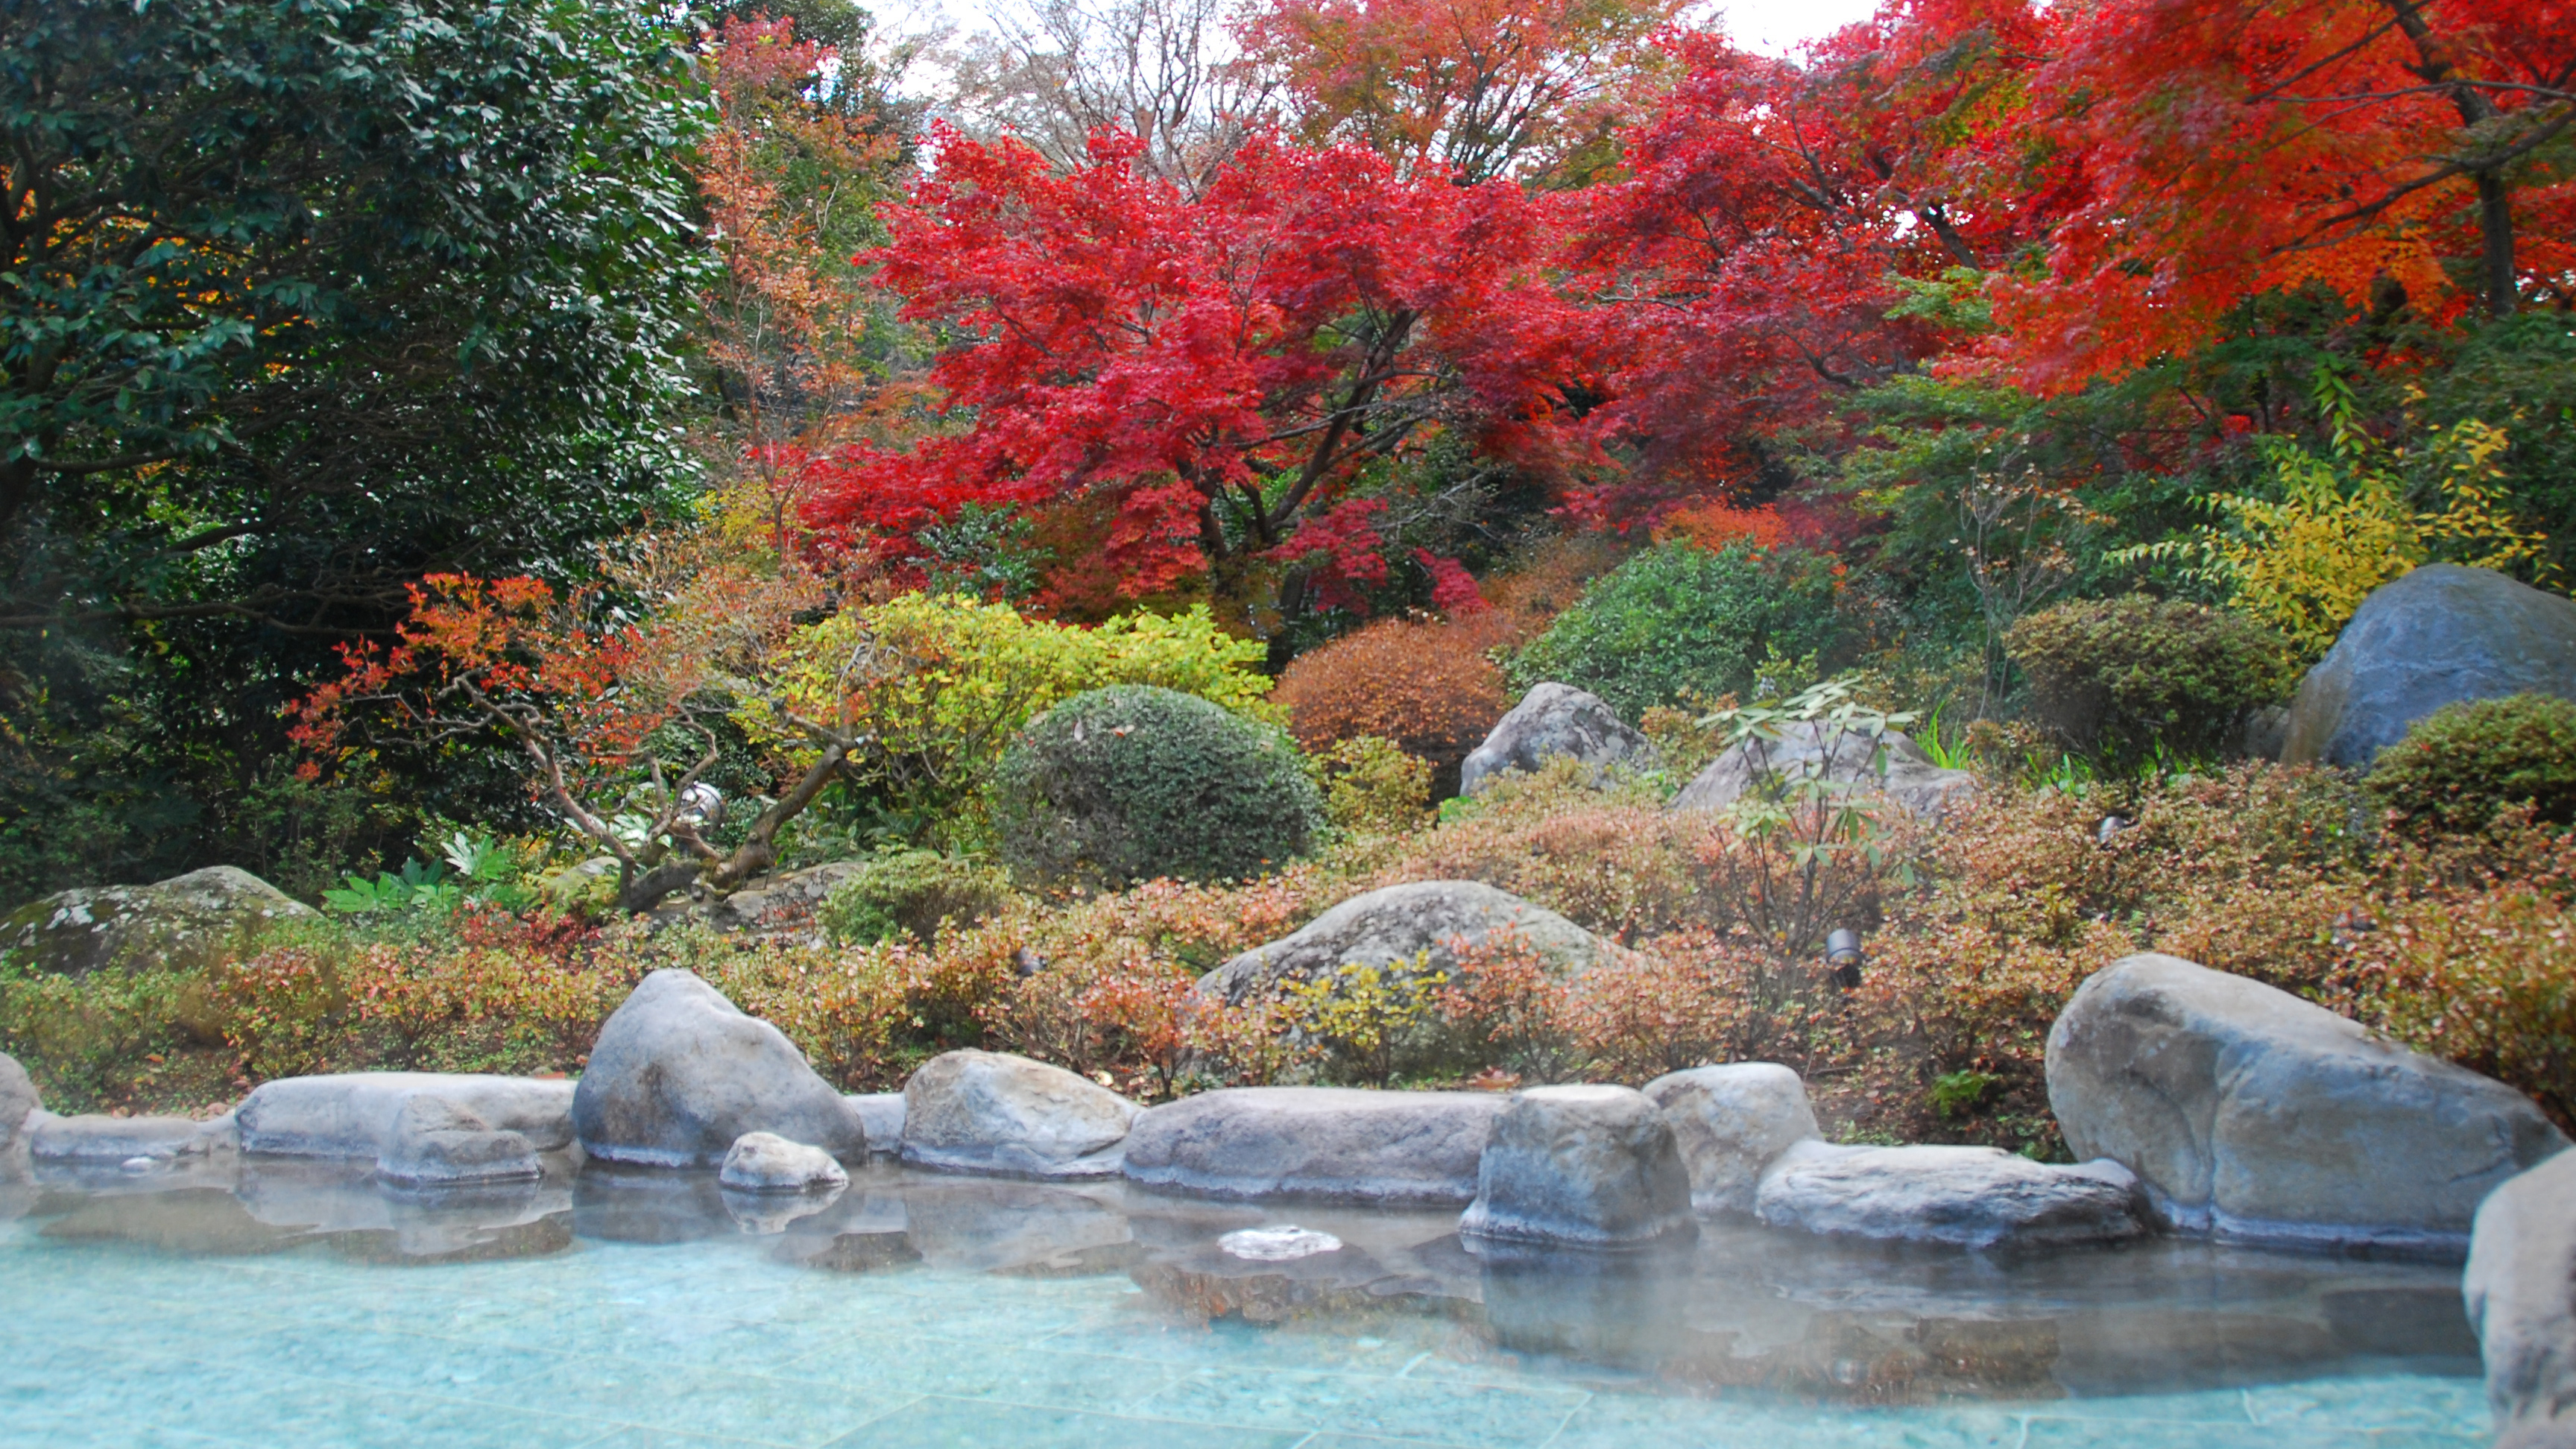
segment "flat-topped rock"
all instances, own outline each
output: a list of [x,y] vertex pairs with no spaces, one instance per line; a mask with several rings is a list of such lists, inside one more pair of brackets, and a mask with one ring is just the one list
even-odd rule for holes
[[899,1152],[904,1126],[904,1098],[901,1092],[848,1094],[843,1098],[859,1116],[864,1124],[870,1151],[877,1154],[893,1154]]
[[1872,735],[1812,721],[1786,725],[1780,739],[1750,739],[1729,748],[1708,764],[1671,802],[1672,811],[1729,809],[1758,779],[1773,775],[1790,782],[1818,779],[1880,793],[1918,817],[1933,818],[1975,794],[1976,780],[1970,772],[1939,767],[1911,737],[1893,729]]
[[1471,796],[1492,779],[1512,771],[1536,772],[1554,758],[1571,757],[1587,766],[1595,778],[1614,765],[1642,771],[1655,768],[1660,760],[1653,744],[1596,695],[1562,683],[1544,682],[1534,685],[1461,765],[1461,792]]
[[2117,1159],[2139,1174],[2158,1209],[2180,1229],[2235,1240],[2463,1251],[2478,1203],[2496,1186],[2566,1147],[2566,1139],[2527,1097],[2492,1079],[2370,1036],[2358,1024],[2273,987],[2167,956],[2127,957],[2084,981],[2051,1031],[2046,1052],[2051,1106],[2077,1155]]
[[1756,1195],[1756,1215],[1766,1225],[1823,1234],[1957,1244],[1977,1248],[2111,1241],[2139,1236],[2147,1230],[2145,1207],[2135,1175],[2116,1162],[2094,1161],[2072,1166],[2043,1164],[1987,1146],[1851,1147],[1806,1140],[1787,1149],[1762,1176]]
[[519,1131],[495,1128],[488,1120],[462,1104],[428,1093],[416,1093],[403,1101],[377,1162],[377,1176],[385,1181],[408,1187],[449,1187],[529,1180],[542,1177],[542,1168],[531,1141]]
[[232,867],[218,865],[147,885],[92,887],[69,889],[20,908],[0,921],[0,949],[19,953],[41,972],[78,976],[102,969],[132,970],[155,968],[198,970],[251,955],[270,931],[290,922],[318,920],[320,914],[255,876]]
[[574,1140],[571,1111],[575,1088],[570,1080],[474,1074],[386,1072],[333,1074],[278,1079],[261,1085],[238,1108],[244,1152],[278,1156],[376,1159],[391,1145],[395,1123],[411,1097],[426,1095],[441,1099],[481,1119],[490,1130],[518,1132],[537,1152],[559,1150]]
[[1269,995],[1287,982],[1307,982],[1350,964],[1408,968],[1421,958],[1425,974],[1445,975],[1457,965],[1459,944],[1477,948],[1502,937],[1534,952],[1557,974],[1575,974],[1609,957],[1616,948],[1562,916],[1478,881],[1430,881],[1401,884],[1367,892],[1335,905],[1295,932],[1232,958],[1202,978],[1198,989],[1237,1004]]
[[792,1141],[769,1132],[754,1132],[737,1139],[728,1152],[719,1173],[720,1185],[736,1191],[758,1193],[803,1193],[846,1186],[849,1177],[839,1162],[825,1149]]
[[2478,1209],[2462,1288],[2466,1308],[2481,1345],[2487,1393],[2500,1445],[2544,1446],[2576,1442],[2576,1152],[2563,1152],[2495,1188]]
[[203,1121],[179,1116],[114,1117],[102,1114],[85,1114],[65,1117],[38,1112],[25,1125],[31,1157],[38,1162],[93,1164],[117,1164],[141,1158],[159,1162],[232,1150],[239,1140],[233,1114]]
[[1147,1186],[1229,1199],[1318,1199],[1388,1206],[1462,1206],[1475,1198],[1480,1156],[1505,1099],[1491,1093],[1382,1091],[1316,1087],[1254,1087],[1215,1090],[1148,1109],[1137,1117],[1125,1143],[1124,1170],[1128,1179]]
[[1648,1098],[1634,1089],[1601,1084],[1534,1087],[1513,1094],[1496,1122],[1480,1160],[1477,1196],[1460,1219],[1460,1235],[1473,1239],[1605,1249],[1636,1248],[1695,1235],[1688,1177],[1668,1122]]
[[2289,712],[2281,757],[2287,763],[2321,762],[2351,768],[2368,768],[2380,750],[2402,738],[2413,723],[2449,703],[2533,692],[2576,698],[2576,601],[2526,585],[2489,569],[2428,563],[2373,591],[2361,604],[2325,658],[2305,675]]
[[1139,1110],[1132,1102],[1065,1069],[1015,1055],[967,1049],[942,1054],[916,1070],[906,1085],[902,1160],[909,1165],[948,1171],[1037,1178],[1116,1177],[1122,1168],[1121,1146]]
[[665,968],[648,976],[604,1025],[571,1102],[573,1123],[584,1152],[612,1161],[659,1167],[717,1167],[744,1133],[764,1131],[820,1147],[839,1158],[863,1157],[868,1146],[862,1117],[806,1063],[802,1053],[772,1024],[744,1014],[719,992],[689,971]]
[[1695,1068],[1665,1075],[1647,1083],[1642,1091],[1665,1114],[1690,1179],[1693,1210],[1703,1216],[1752,1215],[1761,1173],[1793,1144],[1818,1137],[1818,1127],[1801,1078],[1790,1068],[1773,1063],[1739,1063]]

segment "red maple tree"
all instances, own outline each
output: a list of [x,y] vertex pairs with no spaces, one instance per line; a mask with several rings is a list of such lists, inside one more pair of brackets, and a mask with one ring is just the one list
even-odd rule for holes
[[2053,55],[2033,73],[2025,111],[2033,137],[2072,158],[2091,176],[2090,196],[2048,231],[2041,275],[1998,282],[2001,353],[2030,385],[2064,390],[2206,342],[2244,298],[2270,290],[2322,286],[2363,307],[2392,285],[2437,321],[2474,306],[2505,314],[2527,293],[2565,305],[2576,297],[2576,180],[2566,163],[2576,107],[2576,6],[2561,0],[2108,0],[2066,10]]
[[1101,557],[1079,562],[1114,573],[1122,597],[1143,597],[1212,571],[1220,592],[1244,586],[1252,559],[1343,552],[1355,514],[1336,513],[1357,474],[1452,429],[1470,430],[1487,449],[1543,457],[1564,389],[1584,374],[1560,300],[1540,270],[1552,244],[1552,208],[1509,184],[1460,185],[1437,165],[1410,177],[1361,147],[1309,149],[1266,136],[1247,145],[1194,196],[1134,165],[1138,142],[1122,133],[1096,134],[1088,165],[1058,173],[1026,145],[980,143],[941,131],[935,168],[890,215],[892,243],[868,258],[908,301],[903,315],[955,338],[932,369],[942,426],[908,450],[859,445],[816,465],[811,520],[848,538],[902,548],[907,533],[970,504],[1028,506],[1077,497],[1108,501],[1115,513]]

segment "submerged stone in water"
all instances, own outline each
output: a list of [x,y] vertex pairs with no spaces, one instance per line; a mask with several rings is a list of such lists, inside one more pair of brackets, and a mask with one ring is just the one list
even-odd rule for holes
[[1289,1226],[1276,1228],[1244,1229],[1226,1234],[1219,1239],[1219,1247],[1228,1255],[1252,1261],[1281,1262],[1339,1251],[1344,1244],[1331,1234]]

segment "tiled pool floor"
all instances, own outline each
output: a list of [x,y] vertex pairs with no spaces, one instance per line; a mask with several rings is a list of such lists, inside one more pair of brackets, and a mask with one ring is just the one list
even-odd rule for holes
[[[1439,1287],[1442,1240],[1419,1219],[1384,1240],[1428,1237],[1373,1308],[1364,1294],[1310,1299],[1283,1323],[1209,1322],[1195,1217],[1081,1216],[1074,1238],[1102,1239],[1117,1220],[1126,1240],[1065,1243],[1062,1199],[990,1197],[938,1184],[840,1208],[835,1232],[695,1231],[685,1213],[657,1220],[563,1209],[532,1257],[406,1262],[402,1222],[306,1241],[194,1235],[129,1211],[109,1233],[58,1197],[0,1230],[0,1444],[16,1449],[174,1445],[555,1449],[736,1444],[811,1446],[1473,1446],[1478,1449],[1804,1449],[1808,1446],[2271,1449],[2484,1444],[2488,1428],[2479,1383],[2450,1362],[2296,1359],[2305,1369],[2185,1374],[2180,1389],[2071,1396],[2048,1372],[2080,1355],[2074,1318],[2055,1328],[2026,1394],[1898,1391],[1874,1407],[1674,1371],[1667,1360],[1618,1348],[1634,1316],[1516,1330],[1529,1312],[1523,1286]],[[1675,1329],[1739,1365],[1761,1319],[1697,1303],[1733,1269],[1707,1248],[1687,1272]],[[2391,1269],[2385,1312],[2406,1313],[2438,1273]],[[1846,1268],[1824,1295],[1867,1314],[1872,1277]],[[1920,1297],[1949,1270],[1895,1265],[1882,1286]],[[932,1220],[977,1211],[986,1229],[960,1238]],[[1580,1340],[1610,1345],[1591,1355],[1515,1349]],[[2262,1266],[2300,1293],[2297,1264]],[[1319,1217],[1235,1210],[1224,1221]],[[909,1211],[909,1249],[884,1219]],[[1772,1284],[1747,1284],[1748,1302],[1782,1295]]]

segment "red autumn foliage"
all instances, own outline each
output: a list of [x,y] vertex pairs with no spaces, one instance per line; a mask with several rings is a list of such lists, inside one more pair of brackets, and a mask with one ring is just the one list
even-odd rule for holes
[[1136,140],[1111,132],[1095,136],[1090,164],[1061,175],[1017,142],[986,145],[941,131],[936,168],[889,217],[893,242],[869,259],[907,300],[905,317],[950,328],[966,340],[941,356],[931,376],[946,414],[964,425],[902,450],[857,446],[817,465],[812,520],[858,542],[901,549],[903,533],[968,504],[1027,505],[1090,494],[1114,501],[1114,523],[1098,561],[1132,599],[1289,543],[1302,524],[1340,503],[1353,470],[1425,442],[1442,428],[1473,428],[1490,449],[1540,454],[1561,388],[1581,374],[1555,297],[1537,271],[1551,233],[1551,208],[1508,184],[1460,185],[1436,169],[1408,179],[1380,156],[1353,148],[1309,150],[1258,138],[1194,196],[1135,167]]
[[2359,307],[2390,282],[2435,318],[2474,304],[2502,313],[2524,292],[2567,302],[2576,233],[2576,177],[2528,162],[2576,121],[2576,7],[2559,0],[2116,0],[2048,11],[2051,55],[2032,74],[2024,110],[2032,139],[2086,174],[2085,197],[2047,233],[2044,274],[1999,286],[2000,353],[2032,384],[2062,390],[2207,341],[2242,298],[2274,288],[2324,285]]

